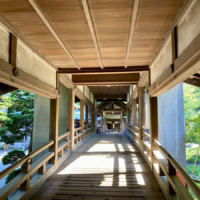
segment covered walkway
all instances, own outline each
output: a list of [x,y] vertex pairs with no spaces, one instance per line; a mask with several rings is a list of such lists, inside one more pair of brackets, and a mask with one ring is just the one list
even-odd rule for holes
[[33,196],[30,200],[49,199],[70,199],[75,200],[79,199],[90,200],[114,200],[145,199],[164,200],[163,194],[152,172],[146,162],[141,155],[137,147],[132,144],[132,143],[126,135],[118,134],[97,134],[87,141],[81,146],[75,150],[69,158],[65,160],[63,164],[58,169],[38,191]]

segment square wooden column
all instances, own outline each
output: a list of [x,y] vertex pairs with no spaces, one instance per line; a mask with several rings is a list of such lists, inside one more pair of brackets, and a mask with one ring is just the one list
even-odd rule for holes
[[132,113],[133,125],[133,129],[136,125],[137,127],[137,108],[136,99],[132,99]]
[[82,98],[80,101],[80,126],[82,127],[81,131],[83,134],[84,130],[84,101]]
[[155,160],[153,156],[153,151],[156,150],[157,150],[157,148],[154,144],[154,140],[157,140],[158,142],[158,110],[157,101],[157,97],[149,97],[149,102],[150,118],[150,136],[151,152],[151,169],[153,169],[153,163],[155,163]]
[[49,147],[49,151],[54,152],[55,154],[53,158],[48,163],[55,164],[56,169],[57,167],[58,148],[58,120],[59,104],[59,98],[56,99],[50,99],[50,121],[49,136],[49,140],[53,140],[54,142],[54,144],[53,145]]
[[67,130],[71,131],[70,132],[71,146],[71,151],[73,151],[74,147],[74,108],[75,94],[74,89],[68,89],[68,100],[67,105],[68,103],[67,108]]
[[139,87],[138,90],[139,94],[138,95],[139,99],[138,97],[139,101],[139,132],[140,144],[142,148],[143,135],[145,122],[145,93],[144,89],[146,88],[143,87]]
[[85,114],[86,124],[88,124],[88,105],[86,105]]

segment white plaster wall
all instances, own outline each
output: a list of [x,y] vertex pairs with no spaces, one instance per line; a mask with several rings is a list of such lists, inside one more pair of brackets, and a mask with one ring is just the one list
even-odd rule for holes
[[30,75],[47,84],[55,88],[56,88],[56,72],[44,61],[36,55],[27,47],[20,41],[18,39],[17,46],[17,62],[16,64],[17,68],[18,68]]
[[88,87],[87,86],[83,86],[85,87],[84,91],[84,95],[89,99],[89,93],[90,91]]
[[94,96],[92,92],[90,90],[90,100],[93,104],[94,102]]
[[6,30],[1,26],[0,27],[0,58],[5,61],[8,62],[9,60],[9,32]]
[[80,90],[83,94],[83,86],[77,86]]
[[151,84],[153,84],[156,80],[165,70],[165,69],[169,69],[170,71],[170,66],[172,63],[172,49],[171,36],[169,36],[166,41],[166,43],[164,47],[159,54],[159,55],[151,65],[150,67],[151,69]]
[[200,1],[198,0],[196,0],[191,6],[189,10],[181,21],[179,25],[178,26],[178,54],[180,55],[192,41],[200,32]]

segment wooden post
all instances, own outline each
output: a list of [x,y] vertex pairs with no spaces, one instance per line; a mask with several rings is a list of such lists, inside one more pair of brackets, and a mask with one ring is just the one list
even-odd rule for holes
[[137,110],[136,99],[132,99],[132,113],[133,125],[133,129],[136,125],[137,127]]
[[[168,159],[167,162],[167,171],[169,175],[176,175],[176,170],[172,165]],[[167,185],[168,193],[171,194],[176,194],[176,193],[173,188],[169,181],[167,179]]]
[[[31,169],[31,159],[28,159],[21,167],[21,173],[29,173]],[[30,177],[20,185],[20,190],[23,191],[28,191],[30,187]]]
[[158,114],[157,101],[157,97],[149,97],[149,101],[150,117],[150,136],[151,152],[151,169],[153,169],[153,163],[155,163],[155,160],[153,156],[153,151],[158,149],[156,147],[154,144],[154,140],[158,140]]
[[9,54],[9,63],[15,67],[16,67],[16,63],[17,51],[17,38],[14,34],[10,33],[10,39]]
[[66,107],[68,107],[67,114],[67,128],[70,132],[71,146],[71,151],[73,151],[74,147],[74,104],[75,94],[74,89],[68,89],[68,103],[67,101],[68,106]]
[[139,135],[141,150],[143,147],[143,135],[144,129],[145,109],[145,96],[144,87],[138,87],[138,91],[139,93],[138,95],[139,99],[138,97],[139,101]]
[[86,121],[86,124],[88,124],[88,105],[86,104],[85,116],[86,115],[85,117]]
[[56,169],[57,167],[58,148],[58,118],[59,104],[59,100],[58,98],[56,99],[50,99],[50,121],[49,136],[49,140],[53,140],[54,142],[54,144],[53,145],[49,147],[49,151],[52,152],[56,153],[55,154],[53,158],[49,160],[49,163],[54,164],[55,164]]
[[[84,101],[82,98],[80,101],[80,126],[82,127],[81,132],[84,133]],[[83,138],[84,140],[84,135]]]

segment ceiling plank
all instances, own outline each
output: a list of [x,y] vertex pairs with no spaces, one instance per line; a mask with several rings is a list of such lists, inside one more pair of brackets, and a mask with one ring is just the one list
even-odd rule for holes
[[104,68],[100,52],[99,47],[96,36],[93,24],[91,19],[91,15],[89,10],[87,0],[82,0],[82,4],[84,9],[85,14],[88,24],[92,37],[96,51],[99,59],[100,65],[102,69]]
[[137,15],[139,4],[139,0],[134,0],[133,10],[132,15],[131,26],[129,36],[127,51],[126,56],[125,64],[125,68],[127,68],[129,58],[130,54],[131,48],[133,37],[134,32],[135,28],[136,21]]
[[58,69],[58,74],[63,74],[61,75],[68,74],[76,75],[93,74],[116,74],[118,73],[122,74],[135,73],[146,72],[144,71],[149,72],[149,68],[146,64],[146,66],[134,66],[126,68],[122,67],[107,67],[103,69],[93,68],[82,68],[81,70],[73,69]]
[[38,4],[35,0],[29,0],[30,3],[33,7],[42,20],[50,31],[55,38],[69,57],[73,62],[78,69],[80,69],[80,67],[69,50],[60,37],[50,23],[42,11]]
[[72,75],[72,80],[75,86],[76,85],[104,85],[121,84],[137,84],[139,80],[140,76],[140,74],[138,73],[133,73],[131,74],[108,74],[90,75],[81,75],[83,76],[76,75]]

